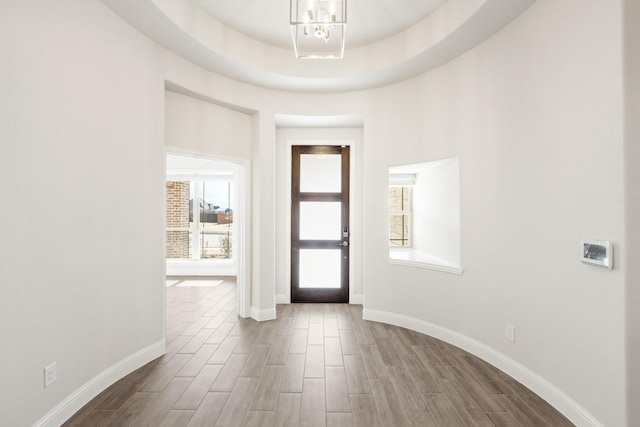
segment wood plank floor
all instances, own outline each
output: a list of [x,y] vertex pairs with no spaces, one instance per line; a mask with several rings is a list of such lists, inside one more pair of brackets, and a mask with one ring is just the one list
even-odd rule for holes
[[397,426],[573,426],[561,414],[536,395],[507,375],[468,353],[431,337],[401,328],[362,320],[362,306],[342,304],[294,304],[277,306],[277,321],[260,322],[239,318],[235,309],[236,291],[234,280],[228,278],[216,286],[178,286],[207,283],[175,280],[167,289],[167,354],[125,377],[96,397],[65,423],[64,427],[85,426],[348,426],[382,427]]

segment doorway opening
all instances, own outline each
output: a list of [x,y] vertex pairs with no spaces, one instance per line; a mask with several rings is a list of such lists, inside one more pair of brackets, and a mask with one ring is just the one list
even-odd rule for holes
[[188,153],[168,151],[166,155],[166,247],[166,265],[167,287],[177,279],[188,280],[219,278],[233,279],[237,284],[237,305],[238,313],[242,318],[247,316],[247,294],[244,289],[245,283],[245,250],[244,246],[245,230],[245,194],[246,168],[244,164],[215,159]]
[[[294,301],[291,288],[292,278],[291,248],[292,240],[292,198],[293,146],[314,146],[349,147],[349,197],[348,240],[348,303],[353,304],[362,304],[364,300],[363,265],[364,244],[363,237],[363,180],[362,176],[363,164],[363,129],[359,127],[349,128],[342,128],[278,127],[276,137],[276,211],[276,239],[275,243],[276,255],[276,304],[288,304]],[[337,230],[341,233],[345,230]],[[339,248],[337,242],[335,248]]]

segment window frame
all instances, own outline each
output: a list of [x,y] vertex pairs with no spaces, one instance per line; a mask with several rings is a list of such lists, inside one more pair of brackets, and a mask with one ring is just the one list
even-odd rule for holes
[[[389,248],[396,248],[400,249],[413,247],[413,185],[392,184],[390,183],[388,187],[388,198],[392,197],[390,193],[392,188],[403,188],[402,197],[404,201],[404,188],[410,191],[409,198],[408,209],[404,209],[404,202],[402,203],[403,210],[392,210],[389,205],[388,212],[389,223],[388,230],[389,236],[388,238]],[[391,218],[395,216],[406,217],[408,223],[406,226],[407,228],[406,239],[403,231],[401,239],[392,239],[392,231]],[[393,241],[400,241],[401,245],[392,245]],[[403,221],[402,226],[404,230],[405,225]]]
[[[235,257],[234,251],[230,249],[230,256],[227,258],[207,258],[202,256],[203,247],[201,241],[201,233],[204,229],[200,217],[200,204],[205,201],[202,195],[203,187],[206,182],[217,180],[232,182],[229,191],[231,191],[230,197],[234,198],[233,191],[236,179],[235,174],[199,173],[167,173],[165,182],[174,181],[182,181],[190,183],[190,199],[193,194],[192,221],[188,227],[169,227],[165,226],[165,232],[176,231],[188,231],[189,235],[189,248],[190,256],[186,258],[164,258],[168,261],[175,262],[185,261],[206,262],[223,262],[234,261]],[[236,235],[232,231],[230,241],[232,247]]]

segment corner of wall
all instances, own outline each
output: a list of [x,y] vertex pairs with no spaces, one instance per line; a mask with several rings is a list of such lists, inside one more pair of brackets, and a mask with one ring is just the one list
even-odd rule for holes
[[350,295],[349,304],[353,304],[362,305],[364,304],[364,295],[360,294],[352,294],[354,295]]
[[275,303],[278,304],[290,304],[291,302],[290,295],[284,294],[277,294],[275,297]]
[[275,306],[267,309],[259,309],[255,307],[251,307],[251,317],[257,321],[261,322],[264,321],[272,320],[276,319],[276,311]]

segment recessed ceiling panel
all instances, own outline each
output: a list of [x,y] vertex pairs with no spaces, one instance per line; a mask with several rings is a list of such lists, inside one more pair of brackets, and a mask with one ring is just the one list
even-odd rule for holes
[[[347,25],[346,48],[352,48],[372,43],[383,39],[402,31],[424,18],[444,4],[447,0],[347,0]],[[290,47],[292,43],[289,22],[289,10],[290,0],[247,0],[243,1],[193,0],[218,20],[251,38],[284,48]]]
[[476,46],[497,32],[532,5],[537,0],[348,0],[345,57],[340,60],[298,60],[295,56],[290,34],[289,0],[100,0],[135,28],[160,45],[199,66],[225,77],[253,85],[280,90],[310,93],[332,93],[359,90],[384,86],[428,72]]

